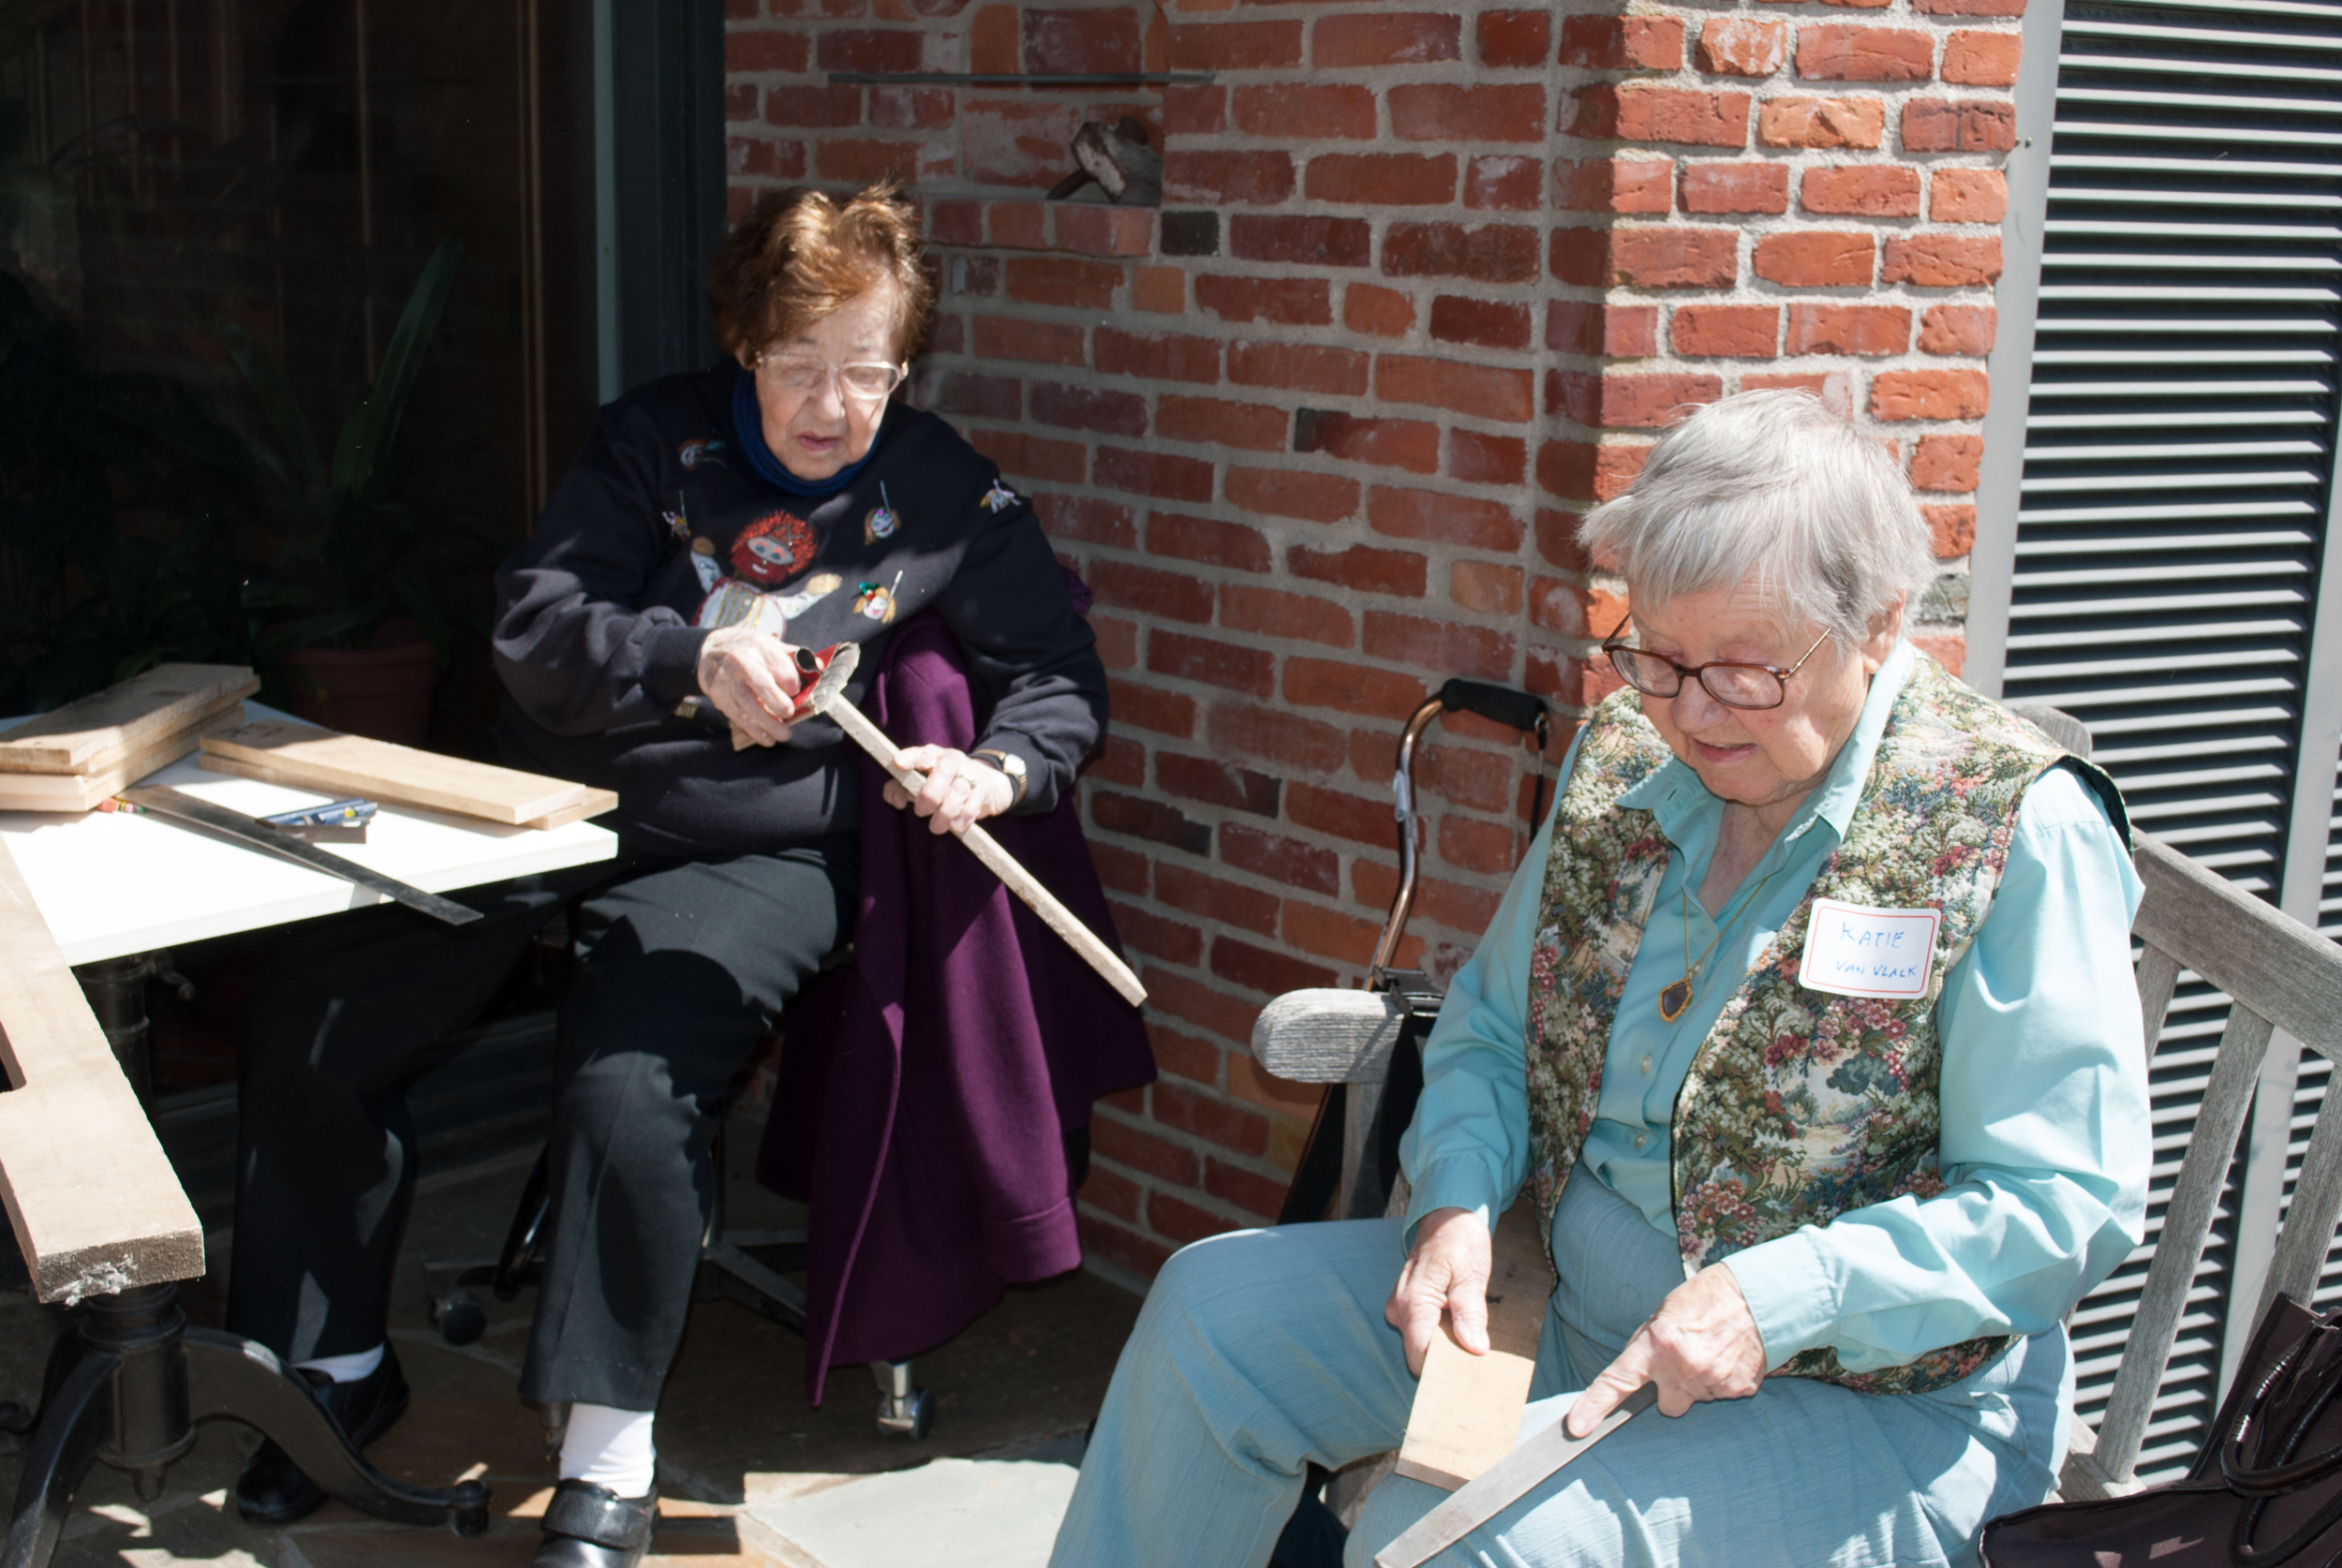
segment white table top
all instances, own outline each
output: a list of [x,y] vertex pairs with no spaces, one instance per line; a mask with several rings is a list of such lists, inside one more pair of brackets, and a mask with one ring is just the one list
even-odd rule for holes
[[[325,873],[152,816],[91,811],[85,814],[0,811],[0,834],[68,963],[78,964],[375,905],[388,899]],[[588,820],[538,831],[384,803],[363,843],[328,843],[321,848],[429,892],[440,893],[615,857],[616,836]],[[167,785],[255,817],[326,802],[332,795],[205,771],[193,754],[139,781]],[[246,719],[286,717],[259,703],[245,703]],[[0,730],[22,720],[0,718]]]

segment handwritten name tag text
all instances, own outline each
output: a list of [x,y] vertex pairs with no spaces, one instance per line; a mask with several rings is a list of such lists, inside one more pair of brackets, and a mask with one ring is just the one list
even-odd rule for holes
[[1798,980],[1805,988],[1849,996],[1898,999],[1919,998],[1927,992],[1940,912],[1933,910],[1883,910],[1867,908],[1828,899],[1816,899]]

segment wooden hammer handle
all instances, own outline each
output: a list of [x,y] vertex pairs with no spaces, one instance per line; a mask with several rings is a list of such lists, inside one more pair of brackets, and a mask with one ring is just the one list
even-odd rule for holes
[[[1144,1005],[1148,994],[1133,971],[978,823],[956,836],[966,846],[1133,1006]],[[926,782],[925,775],[895,764],[897,747],[879,728],[841,695],[821,708],[888,772],[897,784],[915,794]]]

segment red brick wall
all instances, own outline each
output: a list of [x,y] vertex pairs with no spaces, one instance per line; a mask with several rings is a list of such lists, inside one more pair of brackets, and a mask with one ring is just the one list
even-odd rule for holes
[[[1396,875],[1388,780],[1400,720],[1451,673],[1529,687],[1574,715],[1608,687],[1586,660],[1623,611],[1622,584],[1591,572],[1571,540],[1576,515],[1628,481],[1672,410],[1750,386],[1810,386],[1896,451],[1921,490],[1950,570],[1925,608],[1922,640],[1957,667],[1986,382],[2021,0],[1920,0],[1652,9],[1633,16],[1518,6],[1402,9],[1404,2],[979,7],[944,15],[935,0],[732,0],[730,113],[735,206],[780,182],[854,182],[897,170],[917,181],[944,281],[938,331],[914,389],[1035,495],[1047,526],[1098,595],[1093,620],[1114,678],[1115,731],[1084,785],[1091,842],[1147,984],[1162,1082],[1104,1109],[1085,1207],[1096,1250],[1144,1271],[1183,1241],[1273,1214],[1315,1097],[1265,1078],[1244,1050],[1253,1014],[1282,989],[1358,981]],[[1426,873],[1408,954],[1445,972],[1465,956],[1525,843],[1532,758],[1491,725],[1448,721],[1423,758]],[[1164,138],[1164,211],[1041,202],[1080,120],[1139,112]],[[1064,70],[1213,70],[1217,83],[1099,94],[822,86],[826,69]]]

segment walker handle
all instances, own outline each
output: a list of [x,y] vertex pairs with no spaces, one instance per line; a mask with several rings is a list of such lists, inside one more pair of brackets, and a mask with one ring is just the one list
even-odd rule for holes
[[1466,711],[1495,723],[1526,732],[1537,730],[1547,717],[1548,707],[1544,700],[1527,692],[1459,677],[1449,679],[1440,690],[1440,701],[1445,711]]

